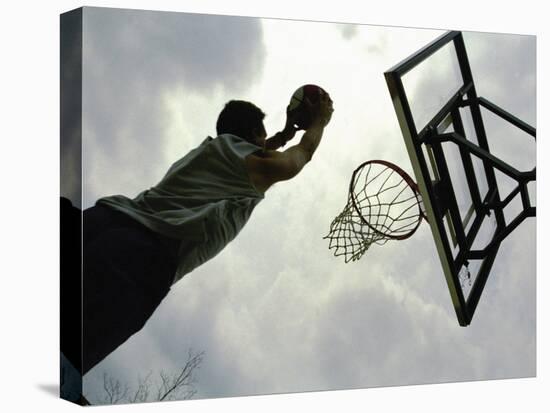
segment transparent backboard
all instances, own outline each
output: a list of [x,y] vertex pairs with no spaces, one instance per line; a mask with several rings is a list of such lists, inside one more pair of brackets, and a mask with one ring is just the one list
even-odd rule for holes
[[[422,197],[459,323],[464,326],[470,323],[502,240],[527,216],[534,216],[535,210],[526,194],[526,177],[504,162],[491,154],[481,112],[488,108],[515,129],[519,128],[535,137],[535,130],[486,100],[477,96],[463,38],[461,32],[448,32],[385,73],[388,86]],[[495,173],[507,174],[513,182],[511,196],[501,199]],[[518,218],[507,223],[503,211],[520,192],[521,199]],[[534,169],[527,179],[535,180]]]

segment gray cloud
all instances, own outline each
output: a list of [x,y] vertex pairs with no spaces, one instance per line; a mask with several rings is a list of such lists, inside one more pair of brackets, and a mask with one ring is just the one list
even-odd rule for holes
[[108,75],[107,88],[128,88],[137,96],[160,87],[168,87],[183,81],[189,90],[213,90],[219,83],[230,90],[240,90],[244,81],[252,82],[261,68],[264,53],[261,42],[261,28],[259,19],[209,15],[93,8],[85,8],[85,49],[92,74]]
[[[167,91],[181,88],[189,95],[200,93],[205,99],[221,89],[238,96],[254,84],[262,70],[265,54],[263,47],[261,25],[258,19],[191,14],[95,8],[84,8],[84,77],[83,75],[85,167],[90,184],[86,189],[85,200],[92,203],[99,194],[90,191],[102,184],[96,180],[101,178],[107,189],[113,173],[111,161],[129,159],[142,165],[128,173],[130,181],[125,182],[125,188],[141,188],[146,181],[150,186],[156,182],[147,181],[152,169],[151,159],[163,159],[163,148],[166,144],[166,117],[163,98]],[[158,180],[166,165],[162,165],[155,171]]]
[[82,172],[81,146],[82,110],[82,92],[81,88],[82,76],[82,34],[81,13],[75,12],[63,16],[61,23],[61,45],[60,49],[61,69],[61,110],[60,131],[61,183],[60,188],[61,196],[68,198],[76,207],[81,208]]
[[488,99],[527,122],[535,126],[536,82],[536,36],[504,34],[480,33],[466,32],[464,36],[478,95]]

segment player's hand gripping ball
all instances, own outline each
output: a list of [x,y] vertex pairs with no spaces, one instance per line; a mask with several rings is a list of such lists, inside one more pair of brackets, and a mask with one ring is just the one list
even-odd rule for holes
[[314,105],[318,103],[322,94],[326,94],[327,92],[317,85],[307,84],[297,89],[292,96],[288,108],[288,115],[292,120],[298,130],[305,130],[311,125],[313,116],[310,105],[309,105],[304,101],[308,99],[310,103]]

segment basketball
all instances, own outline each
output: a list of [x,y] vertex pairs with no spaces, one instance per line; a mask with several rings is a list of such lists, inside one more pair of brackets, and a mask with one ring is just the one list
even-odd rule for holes
[[296,117],[294,123],[300,130],[307,129],[311,123],[311,115],[308,113],[306,103],[303,101],[307,98],[310,102],[314,104],[318,102],[322,94],[326,94],[326,92],[319,86],[311,84],[307,84],[297,89],[292,96],[288,108],[289,114]]

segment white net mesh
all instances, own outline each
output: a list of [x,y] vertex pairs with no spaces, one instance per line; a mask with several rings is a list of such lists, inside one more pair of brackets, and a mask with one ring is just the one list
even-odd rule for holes
[[348,201],[344,209],[331,223],[329,234],[323,238],[329,239],[329,249],[334,249],[334,256],[344,255],[346,262],[358,260],[368,249],[374,243],[381,245],[392,239],[405,239],[412,235],[416,230],[423,216],[421,198],[417,190],[416,185],[406,173],[394,165],[384,161],[368,161],[354,171],[350,185]]

